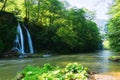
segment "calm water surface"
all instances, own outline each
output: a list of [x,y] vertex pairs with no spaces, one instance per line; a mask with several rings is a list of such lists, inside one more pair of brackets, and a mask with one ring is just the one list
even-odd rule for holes
[[48,63],[52,64],[53,65],[58,65],[62,67],[64,67],[67,63],[74,62],[78,62],[85,66],[90,68],[92,70],[97,73],[108,73],[106,74],[115,73],[119,73],[120,71],[120,63],[118,62],[113,62],[108,60],[108,57],[112,55],[119,55],[117,54],[107,50],[103,50],[105,51],[98,51],[94,53],[87,53],[72,55],[64,55],[54,56],[46,58],[36,58],[24,59],[20,59],[4,60],[0,60],[0,80],[15,80],[16,75],[25,67],[28,65],[42,66],[43,64]]

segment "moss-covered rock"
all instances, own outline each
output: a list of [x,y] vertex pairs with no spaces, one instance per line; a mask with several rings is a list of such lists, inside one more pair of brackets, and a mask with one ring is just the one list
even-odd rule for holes
[[120,56],[110,56],[108,59],[112,61],[119,62],[120,60]]

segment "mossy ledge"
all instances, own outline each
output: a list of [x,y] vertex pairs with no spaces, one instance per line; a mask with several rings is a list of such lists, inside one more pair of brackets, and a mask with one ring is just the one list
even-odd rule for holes
[[120,56],[110,56],[108,59],[115,62],[120,62]]

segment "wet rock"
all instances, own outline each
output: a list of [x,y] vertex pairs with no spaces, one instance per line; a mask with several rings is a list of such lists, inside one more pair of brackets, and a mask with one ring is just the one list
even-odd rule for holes
[[44,58],[52,56],[49,54],[44,54],[43,56]]
[[29,53],[25,54],[21,54],[20,53],[19,58],[32,58],[33,55]]
[[88,76],[88,80],[96,80],[95,77],[95,72],[91,71],[92,72],[89,72]]
[[9,50],[11,51],[4,52],[6,53],[1,54],[1,58],[14,58],[19,56],[19,53],[15,51]]
[[24,79],[24,74],[19,74],[21,75],[18,75],[16,80],[22,80],[23,77]]

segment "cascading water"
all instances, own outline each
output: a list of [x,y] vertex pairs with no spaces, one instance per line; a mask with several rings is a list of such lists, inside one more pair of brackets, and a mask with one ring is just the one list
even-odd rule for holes
[[26,53],[24,51],[24,40],[23,33],[19,22],[18,25],[18,29],[17,27],[18,37],[20,36],[20,41],[21,45],[20,46],[21,50],[20,50],[22,54]]
[[[19,52],[21,54],[26,54],[25,49],[25,47],[24,42],[25,44],[24,37],[25,39],[23,32],[23,27],[22,29],[19,22],[17,28],[17,33],[16,38],[14,42],[14,44],[12,50]],[[29,47],[29,52],[27,53],[32,53],[33,54],[34,53],[33,49],[32,40],[29,32],[27,28],[24,26],[25,31],[24,29],[25,32],[26,30],[27,38],[28,41],[25,42],[29,42],[27,44]]]
[[26,30],[28,39],[29,49],[30,53],[34,54],[32,53],[34,53],[33,49],[32,40],[29,32],[27,28],[24,26],[25,30]]
[[17,51],[22,54],[25,54],[24,49],[24,39],[22,29],[20,25],[20,23],[18,23],[17,32],[16,38],[14,42],[14,45],[12,49],[13,50]]

